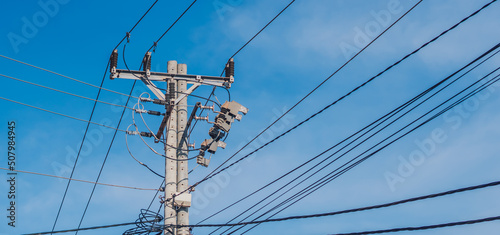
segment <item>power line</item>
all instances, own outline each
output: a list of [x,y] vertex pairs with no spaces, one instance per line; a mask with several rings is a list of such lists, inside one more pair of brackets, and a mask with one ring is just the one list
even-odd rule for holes
[[[277,206],[260,216],[262,216],[291,201],[295,199],[295,201],[279,211],[268,217],[268,219],[273,216],[286,209],[292,205],[296,203],[332,181],[361,163],[387,147],[392,144],[424,125],[466,100],[490,86],[499,80],[500,75],[497,75],[489,81],[488,80],[489,84],[485,84],[477,88],[455,102],[434,115],[412,129],[393,140],[349,166],[338,172],[341,168],[349,164],[366,153],[390,138],[428,114],[440,107],[460,94],[477,83],[477,82],[463,90],[457,94],[442,103],[438,106],[433,109],[420,117],[416,120],[402,128],[390,136],[381,141],[374,146],[367,150],[362,153],[356,157],[330,173],[326,176],[316,182],[300,192],[289,198]],[[304,195],[296,200],[301,194]],[[253,229],[256,225],[248,230]]]
[[272,123],[251,140],[232,155],[215,169],[211,173],[201,180],[191,186],[190,188],[194,187],[219,174],[250,156],[251,155],[292,131],[332,106],[341,100],[350,95],[358,89],[365,85],[370,81],[381,75],[411,55],[412,54],[408,55],[395,64],[394,64],[368,81],[332,103],[324,108],[285,132],[246,155],[234,162],[218,171],[217,170],[239,153],[246,147],[264,133],[272,126],[280,120],[314,92],[342,69],[362,52],[376,40],[380,37],[404,17],[414,9],[417,5],[421,3],[422,0],[413,6],[413,7],[400,17],[386,29],[362,49],[333,73],[317,86],[310,92],[279,117]]
[[359,235],[374,234],[389,233],[407,231],[417,231],[435,229],[447,227],[451,227],[465,225],[470,225],[479,223],[490,222],[498,220],[500,220],[500,216],[495,216],[497,217],[490,217],[481,219],[471,220],[456,222],[440,224],[424,226],[416,227],[410,227],[398,228],[382,230],[369,231],[352,233],[345,233],[331,234],[334,235]]
[[[47,72],[48,72],[61,77],[72,80],[76,82],[81,83],[85,85],[97,88],[110,92],[124,96],[128,96],[127,94],[121,93],[116,91],[101,87],[85,82],[81,81],[76,79],[59,73],[43,68],[21,61],[2,55],[0,55],[0,57],[2,57],[9,60],[25,65]],[[138,98],[133,96],[132,96],[132,98]]]
[[99,226],[90,227],[77,229],[72,229],[55,231],[47,232],[34,233],[24,234],[27,235],[41,235],[45,234],[64,233],[82,231],[93,230],[107,228],[120,227],[124,226],[135,225],[136,222],[128,222],[130,223],[125,223],[109,225]]
[[[94,102],[94,105],[92,109],[91,114],[89,118],[89,123],[86,128],[84,133],[80,147],[71,173],[71,178],[76,168],[77,163],[88,131],[90,122],[92,119],[96,106],[97,102]],[[128,39],[131,33],[156,4],[159,0],[156,0],[141,17],[114,48],[113,51],[126,39]],[[71,180],[69,180],[67,185],[56,216],[52,229],[53,232],[56,225],[65,199],[71,182]],[[95,100],[98,100],[101,92],[103,84],[105,80],[108,69],[110,65],[109,59],[107,65],[104,71],[103,77]],[[135,85],[135,80],[132,88],[128,97],[127,104]],[[112,144],[111,142],[110,148]],[[121,118],[120,121],[121,123]]]
[[[70,178],[72,178],[78,162],[80,154],[84,144],[92,118],[94,114],[97,103],[95,101],[90,115],[89,120],[84,133],[80,147],[77,154],[70,176]],[[71,180],[68,180],[59,208],[52,228],[52,232],[54,230],[56,225],[63,205],[71,182]],[[103,78],[101,82],[100,87],[102,87],[104,82],[107,71],[110,64],[108,61]],[[100,89],[99,89],[95,100],[98,100],[102,90]]]
[[[115,47],[113,50],[117,48],[124,40],[130,36],[130,34],[155,5],[158,1],[159,0],[156,0],[141,17],[135,24],[126,34],[121,40]],[[71,180],[69,180],[67,185],[56,216],[52,229],[52,231],[54,230],[56,225],[63,205],[71,182]],[[88,124],[85,130],[79,150],[71,173],[71,178],[74,173],[82,148],[88,132],[89,126],[89,124]],[[110,61],[109,60],[105,69],[103,77],[95,100],[98,100],[101,92],[102,91],[102,87],[106,77],[107,71],[110,65]],[[89,123],[92,119],[96,106],[97,102],[94,102],[94,105],[92,109],[91,114],[89,118]],[[130,93],[130,95],[133,89],[133,87]],[[127,98],[130,99],[130,96]],[[134,84],[135,86],[135,81]]]
[[111,184],[101,183],[83,180],[65,177],[47,174],[40,173],[27,171],[17,170],[13,170],[5,168],[0,167],[0,170],[12,171],[16,172],[29,174],[38,175],[56,178],[65,179],[81,182],[87,183],[98,184],[103,186],[107,186],[114,187],[131,189],[140,190],[159,191],[158,189],[153,189],[134,187],[126,186]]
[[[500,185],[500,181],[494,181],[489,183],[466,187],[434,194],[411,198],[383,204],[358,208],[339,211],[315,214],[294,216],[256,221],[230,224],[204,224],[198,225],[176,226],[179,227],[209,227],[230,226],[245,225],[261,223],[266,223],[277,222],[300,219],[304,219],[315,218],[338,215],[371,210],[385,208],[408,203],[413,202],[441,197],[445,196],[449,196],[454,194],[483,189]],[[102,226],[98,226],[86,228],[64,230],[60,231],[56,231],[53,233],[60,233],[105,228],[123,226],[135,224],[135,223],[125,223]],[[36,233],[28,234],[26,235],[43,234],[47,234],[42,232],[43,233]]]
[[[297,0],[293,0],[284,8],[270,21],[260,30],[249,40],[233,54],[230,58],[233,58],[241,51],[250,43],[271,24],[286,10]],[[224,70],[221,74],[221,77],[224,72]]]
[[9,76],[1,74],[0,75],[0,76],[14,80],[28,84],[36,86],[50,90],[65,94],[80,98],[86,99],[92,101],[98,102],[100,103],[114,106],[119,107],[127,108],[133,110],[132,108],[125,106],[111,103],[98,100],[78,95],[68,92],[60,90],[42,85],[27,81]]
[[[230,222],[248,211],[254,207],[286,187],[326,161],[373,130],[421,98],[460,72],[473,64],[483,57],[491,53],[491,52],[499,46],[493,48],[468,64],[418,95],[370,124],[319,154],[298,167],[289,172],[240,200],[223,209],[203,220],[204,221],[238,203],[268,186],[274,183],[300,168],[324,154],[333,149],[372,126],[372,125],[376,125],[371,128],[320,162],[306,170],[300,175],[295,178],[263,199],[253,206],[232,219]],[[500,51],[497,51],[451,82],[414,107],[397,118],[359,143],[336,159],[331,161],[315,172],[265,205],[244,219],[243,220],[249,217],[265,207],[307,180],[338,160],[340,158],[356,148],[374,136],[406,115],[413,110],[418,107],[431,98],[475,69],[482,64],[487,61],[500,52]],[[484,79],[493,73],[500,69],[498,68],[481,79]]]
[[315,218],[345,214],[357,212],[367,211],[377,209],[385,208],[408,203],[413,202],[447,196],[459,193],[483,189],[500,185],[500,181],[495,181],[489,183],[473,186],[466,187],[434,194],[416,197],[378,205],[363,207],[352,209],[323,213],[307,215],[303,215],[286,217],[274,219],[270,219],[250,222],[246,222],[229,224],[210,224],[200,225],[200,227],[207,227],[230,226],[234,226],[264,223],[286,221],[291,220],[302,219]]
[[[100,169],[96,182],[98,182],[106,162],[112,146],[114,142],[117,132],[115,131],[103,162]],[[85,216],[89,205],[94,193],[96,186],[95,184],[94,186],[91,193],[87,203],[78,227],[79,229]],[[177,18],[177,20],[173,22],[166,32],[162,35],[158,41],[165,36],[168,32],[182,17],[191,7],[196,1],[196,0]],[[127,105],[130,99],[130,96],[132,93],[136,84],[137,80],[134,80],[134,82],[131,88],[129,96],[127,100]],[[123,118],[124,112],[125,114],[125,109],[123,109],[120,119],[117,126],[119,127],[120,124]],[[147,14],[158,0],[156,0],[154,3],[143,16],[140,20]],[[137,24],[131,29],[133,30]],[[103,81],[104,81],[105,76],[104,74]],[[107,71],[107,67],[105,73],[105,75]],[[123,48],[125,49],[126,44]],[[126,35],[129,35],[130,31],[129,33]],[[117,48],[116,46],[115,49]],[[125,62],[125,57],[124,60]],[[109,67],[109,62],[108,65]],[[75,164],[76,166],[76,161]]]
[[194,0],[188,7],[170,26],[153,44],[148,50],[148,53],[152,49],[156,47],[158,43],[170,30],[189,10],[197,1],[198,0]]
[[[427,46],[458,26],[489,6],[494,2],[498,0],[493,0],[493,1],[485,5],[481,8],[450,28],[446,30],[436,37],[424,44],[420,47],[414,51],[404,57],[381,72],[368,80],[359,86],[355,88],[348,93],[338,99],[290,129],[246,155],[222,169],[216,172],[220,167],[231,159],[243,149],[251,143],[263,133],[283,117],[294,108],[308,96],[333,76],[344,67],[358,55],[364,50],[362,50],[359,52],[352,58],[337,70],[312,91],[275,121],[234,154],[230,157],[217,168],[214,170],[207,176],[203,179],[192,186],[193,187],[211,178],[243,160],[263,148],[270,144],[276,140],[287,134],[316,116],[321,113],[328,109],[340,101],[344,99],[349,96],[356,91],[369,83],[389,70]],[[413,9],[416,5],[412,8],[402,16],[388,28],[378,36],[375,40],[379,37],[385,32]],[[416,3],[419,4],[420,2]]]
[[155,0],[155,1],[141,17],[134,25],[126,34],[121,40],[115,47],[113,50],[117,48],[118,48],[119,44],[120,46],[122,42],[123,43],[124,40],[130,37],[130,35],[132,32],[138,25],[143,19],[157,3],[160,0]]
[[[294,200],[294,202],[288,205],[284,208],[272,215],[271,217],[286,209],[327,184],[361,163],[362,162],[371,157],[388,146],[412,132],[420,127],[424,125],[443,113],[443,111],[430,118],[411,130],[400,136],[396,139],[387,144],[375,151],[369,154],[365,157],[349,166],[339,172],[339,170],[373,149],[387,140],[416,122],[432,112],[479,82],[479,80],[457,94],[442,103],[438,106],[433,109],[399,130],[390,136],[386,138],[367,150],[348,162],[344,164],[301,191],[290,197],[283,202],[266,212],[262,216]],[[454,103],[443,110],[448,110],[460,103]],[[349,152],[358,146],[359,144],[353,148],[336,159],[333,161],[335,161]],[[497,81],[500,75],[495,76],[497,77],[492,78],[489,82],[493,80]],[[459,102],[463,102],[466,98],[467,99],[471,97],[467,95]],[[296,200],[295,199],[300,196],[300,198]],[[483,86],[483,90],[486,86]]]
[[[403,60],[407,58],[411,55],[414,54],[437,39],[456,27],[460,24],[464,22],[471,17],[475,15],[482,10],[490,5],[493,1],[483,7],[477,11],[465,18],[461,21],[439,35],[430,41],[421,46],[421,47],[410,54],[407,55],[397,62],[388,68],[371,79],[369,81],[374,79],[375,77],[379,76],[384,72],[388,70],[398,64]],[[300,166],[280,177],[276,180],[268,184],[249,195],[241,199],[225,208],[203,220],[202,222],[225,210],[234,205],[246,199],[261,190],[271,185],[305,165],[309,163],[315,159],[311,159]],[[258,149],[248,154],[241,159],[236,162],[236,163],[232,164],[233,165],[247,157],[264,147],[271,142],[280,137],[279,135],[278,137],[265,144]],[[361,132],[362,130],[359,131],[346,139],[341,142],[343,142]],[[315,157],[316,158],[320,156],[328,151],[332,149],[337,146],[333,146],[333,147]],[[225,170],[231,166],[231,165],[217,172],[219,173]],[[372,125],[379,121],[380,119],[375,122],[369,125],[364,128],[367,128]],[[296,126],[283,134],[285,134],[298,126]],[[339,101],[340,99],[331,104],[332,105]],[[348,95],[354,91],[353,89]],[[358,87],[354,90],[359,89]],[[366,84],[365,82],[362,86]],[[341,99],[345,97],[344,95]],[[399,109],[394,110],[393,112]]]
[[100,126],[123,132],[127,132],[124,130],[118,129],[113,127],[98,123],[92,121],[88,121],[83,119],[78,118],[63,114],[52,111],[45,109],[41,108],[31,105],[16,101],[7,98],[1,97],[0,98],[1,99],[7,101],[25,106],[36,109],[46,112],[69,118],[83,122]]
[[[132,153],[129,147],[128,142],[128,135],[125,135],[125,139],[126,147],[130,155],[136,162],[145,167],[151,172],[158,176],[162,178],[164,178],[164,176],[158,173],[152,169],[146,164],[138,160]],[[134,125],[136,124],[131,124]],[[128,131],[128,128],[127,129]]]
[[[111,143],[109,146],[102,164],[95,182],[98,182],[102,173],[103,170],[108,157],[113,144],[117,133],[116,129],[115,131],[112,138]],[[94,194],[97,184],[94,184],[92,190],[85,208],[83,214],[79,223],[78,228],[80,228],[91,200]],[[126,109],[124,108],[120,117],[117,127],[119,127],[125,113]],[[134,88],[137,81],[138,80],[134,80],[130,94],[132,94]],[[130,100],[130,96],[129,96],[126,102],[126,106]]]

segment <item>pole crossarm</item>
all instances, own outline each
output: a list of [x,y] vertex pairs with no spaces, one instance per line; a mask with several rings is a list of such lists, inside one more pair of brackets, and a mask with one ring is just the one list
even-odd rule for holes
[[234,76],[226,77],[209,76],[201,75],[177,74],[166,73],[162,72],[150,72],[150,75],[148,76],[146,71],[116,69],[116,73],[111,73],[111,79],[119,78],[124,79],[135,79],[135,80],[147,77],[148,80],[153,81],[167,81],[171,79],[180,80],[185,80],[188,84],[209,85],[229,88],[234,81]]

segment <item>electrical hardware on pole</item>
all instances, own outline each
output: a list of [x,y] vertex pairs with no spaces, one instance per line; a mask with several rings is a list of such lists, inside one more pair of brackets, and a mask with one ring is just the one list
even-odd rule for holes
[[[165,179],[164,196],[161,202],[164,206],[164,234],[173,235],[191,235],[188,227],[178,227],[178,225],[189,225],[189,215],[188,210],[191,205],[191,196],[188,183],[188,148],[195,148],[194,144],[189,144],[187,131],[190,127],[193,120],[203,120],[214,125],[209,130],[210,138],[202,142],[197,158],[197,163],[205,167],[209,166],[209,159],[204,158],[205,152],[214,154],[219,147],[225,148],[226,144],[221,139],[227,135],[234,120],[240,121],[243,116],[239,113],[246,114],[249,110],[235,101],[223,103],[220,111],[216,111],[214,106],[203,106],[198,102],[193,109],[188,119],[187,112],[187,97],[201,85],[229,88],[234,81],[234,60],[231,58],[226,65],[225,77],[194,75],[187,74],[187,64],[179,64],[175,61],[168,61],[167,72],[157,72],[151,71],[151,52],[146,53],[142,61],[143,71],[139,71],[118,69],[118,51],[114,49],[110,59],[110,80],[115,78],[141,80],[158,99],[144,98],[138,98],[143,102],[151,102],[165,107],[165,113],[135,108],[134,112],[141,113],[146,113],[157,116],[163,116],[156,135],[150,132],[128,131],[127,134],[154,137],[157,144],[163,139],[165,154]],[[209,115],[205,117],[196,117],[196,111],[206,109],[216,113],[214,122],[210,122]],[[164,82],[168,85],[165,93],[152,82]],[[158,228],[151,228],[153,230]]]

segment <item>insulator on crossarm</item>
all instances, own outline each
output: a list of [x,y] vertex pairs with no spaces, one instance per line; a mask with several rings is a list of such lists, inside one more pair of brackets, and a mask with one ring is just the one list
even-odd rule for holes
[[147,52],[144,57],[143,60],[143,66],[144,72],[145,70],[148,74],[149,77],[150,73],[149,75],[151,68],[151,52]]
[[153,137],[153,134],[150,132],[140,132],[140,135],[144,137]]
[[209,120],[209,118],[208,113],[206,117],[201,117],[195,116],[194,119],[197,120],[204,120],[208,122]]
[[234,67],[234,60],[232,57],[228,62],[226,66],[226,77],[234,77],[235,68]]
[[199,108],[204,109],[206,109],[214,111],[215,106],[214,105],[210,106],[206,106],[200,105]]
[[167,105],[169,102],[164,100],[154,99],[153,102],[155,104],[163,105]]
[[118,60],[118,52],[116,48],[112,53],[110,57],[110,72],[112,73],[116,73],[116,71]]

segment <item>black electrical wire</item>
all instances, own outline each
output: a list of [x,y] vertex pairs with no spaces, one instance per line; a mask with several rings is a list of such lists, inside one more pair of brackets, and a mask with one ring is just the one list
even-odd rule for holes
[[[82,84],[96,88],[100,88],[103,90],[114,93],[120,95],[124,96],[128,96],[128,95],[123,93],[112,90],[85,82],[56,72],[43,68],[18,60],[2,55],[0,55],[0,57],[2,57],[9,60],[25,65],[32,67],[36,69],[44,71],[50,73],[54,74],[54,75],[62,77]],[[132,98],[138,98],[133,96],[132,96]]]
[[[214,86],[204,105],[205,106],[207,106],[209,101],[210,101],[210,99],[214,94],[216,87]],[[191,134],[195,127],[198,122],[198,119],[196,119],[189,132],[188,136],[191,136]],[[203,113],[204,109],[201,109],[200,112],[201,113],[197,116],[201,116]]]
[[[424,115],[421,116],[421,117],[410,124],[401,129],[397,132],[384,140],[380,142],[380,143],[361,154],[360,156],[365,153],[369,151],[384,141],[393,136],[397,133],[401,131],[413,123],[420,119],[426,115],[432,111],[430,111]],[[474,83],[465,89],[460,93],[462,93],[471,87],[476,84],[480,81],[484,79],[490,75],[494,72],[496,72],[499,68],[497,68],[497,69],[485,76],[480,80]],[[334,160],[335,161],[349,152],[361,144],[360,142],[359,144],[345,153],[341,156]],[[342,167],[348,164],[354,160],[356,159],[354,159],[340,167],[336,170],[331,173],[330,174],[330,175],[334,173]],[[291,200],[297,196],[293,196],[291,197],[281,204],[279,206],[283,205],[282,204],[287,202]],[[381,131],[380,129],[378,132],[369,137],[369,138]],[[330,156],[330,157],[339,152],[340,150]],[[440,105],[442,105],[450,100],[444,102]],[[396,121],[395,119],[394,121],[389,124],[389,125]],[[299,183],[299,184],[305,181],[306,180],[304,180]],[[319,179],[315,184],[320,181]],[[298,184],[294,186],[294,187],[298,186]],[[277,197],[280,197],[284,194],[281,195]],[[274,208],[269,211],[276,209]],[[455,98],[458,94],[454,96]],[[318,171],[314,173],[315,175]],[[411,110],[407,112],[407,113],[411,111]],[[303,190],[303,191],[307,189],[307,188]],[[406,115],[406,112],[405,114],[402,115]],[[333,163],[332,161],[330,164]],[[298,195],[299,193],[295,194]],[[429,96],[428,100],[430,98]],[[435,110],[437,108],[436,106]],[[308,196],[310,194],[309,192]]]
[[148,52],[155,48],[160,40],[168,33],[171,29],[189,10],[197,1],[198,0],[194,0],[189,6],[171,25],[162,35],[158,38],[148,50]]
[[[113,144],[117,133],[116,129],[115,131],[112,138],[111,143],[109,146],[102,164],[95,182],[99,182],[99,180],[103,170]],[[97,184],[94,184],[90,195],[81,218],[78,226],[78,230],[80,228],[87,211],[88,207],[93,196],[96,188]],[[119,127],[125,113],[126,109],[124,108],[121,115],[117,125],[117,127]],[[131,95],[137,81],[136,79],[133,84],[131,89],[130,94]],[[127,106],[129,101],[130,101],[130,97],[129,95],[125,106]],[[78,233],[77,231],[76,234]]]
[[[416,53],[427,46],[472,17],[489,6],[497,0],[493,0],[493,1],[485,5],[481,8],[450,28],[446,30],[436,37],[424,44],[420,47],[414,51],[404,57],[384,70],[378,74],[354,89],[345,95],[341,97],[321,110],[275,138],[248,154],[220,170],[216,171],[221,167],[261,135],[277,122],[306,98],[313,92],[317,89],[344,67],[372,43],[373,41],[337,70],[307,95],[281,116],[260,133],[241,148],[218,167],[214,170],[208,175],[204,178],[191,186],[194,187],[200,184],[231,167],[263,148],[285,135],[287,134],[329,108],[352,94],[359,89],[375,79]],[[391,27],[412,10],[416,5],[412,8],[402,16],[376,38],[373,40],[375,40],[388,30]]]
[[500,181],[495,181],[489,183],[466,187],[447,191],[423,196],[415,197],[407,199],[376,205],[338,211],[323,213],[314,214],[308,215],[304,215],[292,216],[274,219],[270,219],[250,222],[245,222],[229,224],[205,224],[199,225],[200,227],[233,226],[245,225],[284,221],[300,219],[317,218],[329,216],[334,216],[344,214],[366,211],[377,209],[385,208],[408,203],[430,199],[466,192],[492,187],[500,185]]
[[[69,178],[72,178],[82,149],[87,135],[90,124],[90,122],[92,119],[97,103],[97,101],[95,101],[89,118],[89,122],[87,124],[81,144],[78,151],[77,156],[75,159],[75,163],[74,164]],[[63,197],[60,204],[52,229],[53,232],[54,230],[56,225],[63,205],[71,182],[71,180],[68,180]],[[108,61],[103,78],[101,82],[100,87],[102,87],[104,82],[107,71],[110,65]],[[101,89],[99,89],[95,100],[98,100],[101,92]]]
[[[376,123],[379,123],[355,139],[320,162],[308,169],[302,174],[298,176],[282,187],[272,193],[267,197],[263,199],[250,208],[244,211],[228,222],[230,222],[248,211],[270,197],[300,178],[332,157],[356,141],[388,120],[411,104],[438,87],[461,71],[478,61],[498,48],[499,44],[465,66],[458,70],[439,82],[418,95],[392,111],[388,113],[374,122],[352,135],[331,147],[325,151],[303,164],[299,166],[299,168],[329,151]],[[343,156],[366,141],[392,124],[428,100],[478,67],[500,52],[500,51],[497,51],[451,82],[439,90],[422,102],[418,104],[413,108],[402,115],[375,133],[358,144],[347,152],[342,155]],[[246,219],[288,192],[319,172],[335,162],[341,157],[339,157],[326,165],[290,189],[262,207],[258,210],[242,220]],[[263,187],[240,200],[237,203],[256,193],[266,187],[285,177],[287,175],[298,169],[297,167],[295,169],[278,178],[278,179]],[[204,221],[211,217],[236,204],[236,202],[205,219]],[[485,76],[483,79],[495,72],[500,68],[497,69]],[[383,119],[384,121],[378,122]]]
[[[97,102],[94,102],[94,105],[92,109],[91,114],[89,118],[89,122],[86,128],[77,156],[75,160],[75,163],[72,169],[71,175],[70,179],[74,173],[80,154],[82,148],[89,128],[90,122],[92,119],[95,109]],[[145,17],[158,1],[159,0],[156,0],[135,24],[115,47],[112,51],[116,49],[130,34],[137,26],[142,20]],[[56,225],[68,190],[71,180],[69,180],[65,190],[65,192],[62,199],[52,229],[52,231],[54,230]],[[110,61],[108,61],[99,89],[98,93],[95,100],[98,100],[102,89],[101,89],[103,85],[108,69],[110,65]]]
[[[264,220],[251,222],[247,222],[231,224],[204,224],[198,225],[176,226],[179,227],[207,227],[230,226],[247,225],[261,223],[279,222],[284,221],[302,219],[317,218],[329,216],[334,216],[344,214],[366,211],[390,207],[409,203],[419,201],[453,195],[456,194],[466,192],[498,186],[500,185],[500,181],[494,181],[489,183],[466,187],[423,196],[415,197],[407,199],[376,205],[344,210],[338,211],[314,214],[306,215],[301,215],[285,217],[281,218]],[[73,232],[77,230],[85,230],[124,226],[136,224],[136,222],[132,223],[125,223],[112,225],[102,226],[97,226],[89,228],[72,229],[68,230],[60,231],[56,231],[53,233]],[[43,234],[47,234],[51,232],[44,232],[40,233],[32,233],[27,235]],[[145,221],[146,224],[153,221]],[[149,211],[149,208],[145,210],[145,211]]]
[[118,48],[118,47],[125,39],[129,38],[129,37],[132,32],[138,25],[149,12],[156,4],[159,0],[155,0],[155,1],[141,17],[135,24],[126,34],[121,40],[114,48],[112,51]]
[[[245,199],[261,190],[270,185],[281,179],[299,168],[308,163],[309,163],[309,161],[307,162],[295,169],[274,181],[253,193],[242,199],[229,206],[214,214],[202,221],[202,222],[219,213],[227,209],[235,204],[240,202]],[[326,151],[312,159],[311,160],[311,161],[325,153]],[[462,20],[461,22],[465,21],[465,19],[467,19],[472,16],[472,15]],[[429,44],[430,42],[426,43],[428,44],[424,44],[424,46]],[[443,35],[445,33],[442,33],[439,37]],[[477,13],[478,12],[474,13],[473,14],[473,15]],[[356,132],[353,136],[357,134]],[[348,139],[352,137],[351,135]],[[448,31],[451,30],[450,28]],[[405,58],[408,57],[407,55]],[[346,141],[347,139],[343,140]],[[489,5],[484,6],[486,7],[487,6]],[[482,8],[483,10],[484,8],[484,7]],[[457,26],[452,27],[453,28]],[[436,39],[435,37],[434,41]],[[328,151],[332,149],[327,150]],[[365,127],[366,128],[369,126]],[[447,32],[446,30],[445,32]],[[374,124],[373,122],[372,124]],[[340,142],[339,144],[341,144]],[[335,145],[334,147],[336,147]]]
[[[125,38],[128,38],[130,34],[135,28],[138,24],[153,7],[158,1],[159,0],[156,0],[153,4],[148,10],[127,34],[114,49],[115,49],[123,42]],[[116,137],[116,131],[111,143],[102,166],[98,178],[99,178],[105,163],[110,150],[114,140],[115,135]],[[187,10],[168,28],[172,28]],[[90,201],[92,197],[93,193],[95,189],[95,185],[94,187],[92,193],[87,204],[87,207],[88,207]],[[81,224],[85,215],[85,213],[87,209],[88,208],[86,208],[84,213],[80,221],[80,225],[79,224],[79,228]],[[131,89],[130,94],[131,94],[136,84],[136,80],[135,80]],[[109,66],[109,62],[108,61],[108,66],[106,69],[105,76],[104,74],[103,80],[103,82]],[[118,125],[119,125],[123,117],[123,116],[125,109],[124,109]],[[168,31],[168,30],[161,36],[165,36]],[[127,101],[127,103],[130,98],[130,96]],[[124,51],[126,46],[125,44],[124,49]],[[125,58],[124,61],[126,63]],[[76,163],[75,161],[75,165],[76,167]],[[102,88],[102,83],[101,86]]]
[[[284,8],[270,21],[261,29],[249,40],[232,55],[228,61],[229,62],[231,58],[233,58],[241,51],[250,43],[271,24],[286,10],[297,0],[293,0]],[[220,76],[222,76],[223,75],[226,68],[225,67]]]
[[[417,227],[413,227],[399,228],[384,230],[369,231],[358,233],[346,233],[332,234],[335,235],[356,235],[375,234],[395,232],[408,231],[426,230],[447,227],[463,225],[467,225],[479,223],[488,222],[498,220],[500,220],[500,215],[495,217],[488,217],[483,219],[471,220],[442,224],[433,225]],[[78,229],[71,229],[58,231],[54,231],[53,233],[63,233],[80,231],[84,231],[100,229],[107,228],[127,226],[136,224],[136,222],[131,222],[127,223],[115,224],[110,225],[98,226],[84,228]],[[52,232],[42,232],[38,233],[24,234],[27,235],[38,235],[49,234]],[[188,225],[187,227],[209,227],[202,225]],[[153,221],[145,221],[148,222],[155,222]],[[218,226],[217,224],[213,226]],[[181,227],[180,225],[176,227]]]
[[111,103],[98,100],[97,100],[83,96],[82,96],[72,93],[60,90],[50,87],[27,81],[17,78],[1,74],[0,75],[0,76],[14,80],[28,84],[40,87],[46,89],[69,95],[80,98],[92,101],[98,102],[104,104],[118,107],[122,107],[130,109],[132,109],[132,108],[125,106]]
[[32,108],[40,110],[46,112],[64,117],[65,117],[83,122],[90,124],[96,125],[107,128],[120,131],[123,132],[127,132],[124,130],[118,129],[114,127],[108,126],[103,124],[90,121],[75,117],[60,113],[45,109],[35,106],[12,100],[7,98],[1,97],[0,98],[1,99],[10,102],[18,104]]
[[498,220],[500,220],[500,216],[495,216],[497,217],[489,217],[481,219],[463,221],[432,225],[415,227],[409,227],[397,228],[382,230],[369,231],[352,233],[343,233],[331,234],[334,235],[363,235],[372,234],[391,233],[395,232],[412,231],[417,231],[435,229],[447,227],[451,227],[465,225],[470,225],[479,223],[490,222]]
[[[315,182],[315,186],[312,185],[305,188],[311,192],[309,192],[294,202],[279,211],[268,218],[273,216],[294,204],[330,182],[338,177],[361,163],[400,139],[412,132],[446,112],[457,105],[468,99],[474,95],[480,92],[491,85],[499,80],[500,75],[497,75],[489,81],[488,80],[489,84],[482,85],[481,87],[477,88],[457,101],[447,107],[414,128],[405,133],[363,158],[339,172],[334,173],[343,167],[349,164],[369,151],[382,143],[408,127],[425,116],[429,114],[435,110],[451,100],[471,87],[479,82],[478,81],[471,85],[452,97],[442,103],[438,106],[433,109],[420,117],[416,120],[402,128],[395,133],[381,141],[371,148],[365,151],[359,155],[355,158],[333,171],[326,176],[319,180]],[[284,205],[284,203],[288,202],[298,197],[298,195],[306,193],[307,192],[303,190],[288,199],[284,202],[265,213],[266,214],[280,206]],[[254,228],[255,226],[247,230],[248,231]]]

